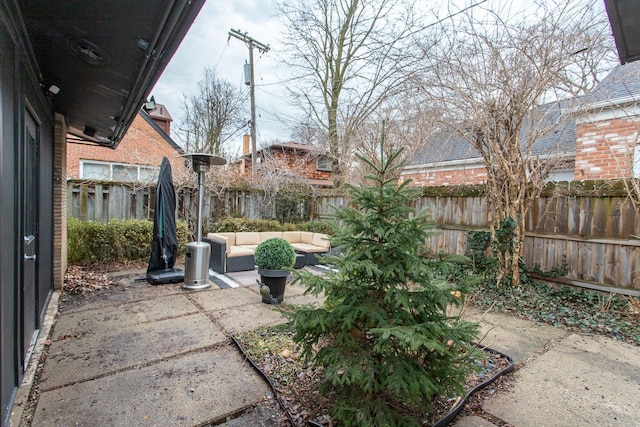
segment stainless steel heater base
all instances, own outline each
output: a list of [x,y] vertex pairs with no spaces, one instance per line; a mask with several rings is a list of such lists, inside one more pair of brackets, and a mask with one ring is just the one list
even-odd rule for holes
[[183,288],[193,290],[198,290],[207,288],[211,286],[209,280],[209,272],[210,244],[203,242],[189,242],[187,245],[185,261],[185,274]]

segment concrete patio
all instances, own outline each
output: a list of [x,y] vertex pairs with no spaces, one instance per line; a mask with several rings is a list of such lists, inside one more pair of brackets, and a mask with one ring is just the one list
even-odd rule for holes
[[[48,315],[50,330],[45,330],[40,339],[39,348],[48,347],[46,360],[31,367],[14,405],[12,425],[19,426],[36,370],[40,370],[39,397],[31,425],[98,426],[192,426],[213,425],[236,426],[277,426],[282,418],[268,386],[241,355],[229,337],[254,328],[282,323],[286,319],[271,306],[260,302],[256,271],[230,274],[225,278],[213,277],[211,288],[200,291],[186,291],[178,284],[154,286],[136,279],[144,275],[144,270],[118,272],[111,277],[124,285],[84,297],[54,296]],[[456,419],[453,425],[460,427],[493,426],[489,419],[499,419],[511,426],[531,426],[640,425],[640,347],[598,336],[578,334],[505,315],[470,312],[469,317],[481,322],[485,344],[511,356],[518,367],[510,379],[513,387],[497,393],[481,405],[491,417],[470,416]],[[286,289],[285,303],[314,302],[313,298],[303,295],[303,286],[291,285]]]

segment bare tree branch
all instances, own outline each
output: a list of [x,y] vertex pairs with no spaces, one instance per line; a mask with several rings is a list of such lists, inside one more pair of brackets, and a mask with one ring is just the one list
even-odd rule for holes
[[612,65],[601,61],[611,53],[611,44],[607,44],[604,36],[608,24],[602,6],[594,1],[538,1],[520,12],[510,8],[511,2],[491,2],[463,13],[437,27],[440,43],[424,45],[425,60],[429,65],[420,83],[430,103],[442,112],[442,127],[466,139],[484,160],[487,171],[488,199],[492,208],[491,228],[494,237],[506,219],[516,223],[510,242],[498,256],[501,273],[516,285],[520,283],[518,263],[522,254],[525,216],[533,201],[539,196],[550,169],[559,161],[564,161],[562,146],[541,146],[542,138],[558,129],[561,104],[559,99],[568,95],[582,94],[597,82],[600,74]]
[[183,106],[184,114],[182,126],[187,135],[186,147],[188,152],[194,152],[209,153],[224,156],[231,153],[225,153],[225,142],[236,136],[246,128],[248,116],[246,107],[248,96],[231,83],[218,77],[214,68],[205,67],[202,80],[198,82],[197,93],[193,95],[183,95]]
[[287,62],[300,76],[299,84],[290,88],[291,97],[306,113],[309,119],[326,134],[335,187],[340,187],[344,180],[345,166],[349,164],[353,149],[353,137],[370,119],[373,113],[406,88],[407,76],[419,66],[412,56],[415,46],[411,37],[419,27],[417,20],[419,15],[413,11],[411,3],[398,0],[288,0],[277,4],[287,23],[288,30],[285,36],[285,49],[288,53]]

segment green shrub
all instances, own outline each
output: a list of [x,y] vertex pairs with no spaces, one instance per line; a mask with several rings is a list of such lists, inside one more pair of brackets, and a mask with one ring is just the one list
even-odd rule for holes
[[250,220],[245,217],[230,217],[222,220],[218,221],[211,226],[209,232],[251,232],[274,231],[283,231],[283,226],[276,220],[270,220],[256,219]]
[[398,186],[394,176],[402,165],[399,161],[400,151],[385,157],[382,147],[379,160],[360,158],[376,172],[366,178],[373,186],[350,187],[352,206],[339,209],[335,214],[339,224],[331,238],[332,247],[340,247],[339,255],[325,257],[324,261],[332,268],[323,275],[316,275],[309,271],[295,270],[293,280],[307,286],[306,293],[325,296],[323,306],[306,305],[294,307],[291,322],[296,331],[294,340],[302,345],[304,356],[325,375],[325,381],[321,390],[334,394],[333,418],[342,426],[420,426],[418,421],[406,415],[406,408],[428,411],[433,397],[441,395],[462,395],[468,374],[477,368],[478,352],[471,344],[477,336],[478,325],[447,315],[449,307],[460,303],[463,290],[443,280],[434,264],[446,262],[445,257],[434,260],[421,256],[428,236],[433,234],[433,225],[425,212],[415,214],[409,204],[418,194],[408,186],[408,181]]
[[176,220],[176,237],[178,241],[178,253],[180,254],[185,253],[186,249],[186,245],[188,241],[189,235],[189,230],[187,222],[183,220]]
[[[73,264],[89,264],[97,262],[119,262],[143,259],[150,257],[153,229],[153,222],[146,220],[111,220],[108,224],[90,221],[82,221],[69,217],[68,222],[68,261]],[[188,229],[186,221],[177,221],[176,230],[179,246],[178,253],[183,252],[186,248]]]
[[259,268],[273,270],[280,270],[286,268],[291,268],[295,264],[296,258],[295,250],[289,242],[281,238],[274,237],[276,238],[270,238],[260,243],[256,248],[254,255],[256,264]]
[[289,223],[282,224],[276,220],[255,219],[250,220],[245,217],[230,217],[216,222],[210,227],[209,232],[252,232],[275,231],[307,231],[331,234],[333,227],[331,222],[327,221],[311,221],[297,224]]
[[257,219],[251,221],[251,225],[252,231],[258,232],[275,231],[283,231],[283,228],[279,221],[275,220],[269,220]]
[[298,231],[300,230],[299,225],[300,224],[288,223],[289,222],[282,224],[282,231]]
[[[460,264],[458,269],[454,272],[458,277],[451,276],[451,278],[457,280],[467,274],[471,274],[484,277],[484,281],[477,283],[481,285],[485,284],[489,286],[495,282],[498,276],[498,271],[496,251],[510,251],[512,243],[511,235],[515,223],[511,218],[503,220],[501,228],[496,231],[496,240],[492,242],[491,233],[487,231],[470,231],[467,235],[467,249],[465,255],[472,261],[465,264]],[[546,277],[557,277],[566,276],[568,272],[568,266],[564,255],[561,264],[553,267],[547,271],[542,270],[539,264],[536,263],[532,266],[528,266],[520,259],[519,266],[522,283],[531,285],[535,283],[530,274],[534,274]],[[505,276],[500,284],[510,283],[510,277]],[[486,256],[489,251],[494,256]]]
[[297,229],[301,231],[306,231],[320,233],[328,234],[332,234],[335,227],[333,223],[329,221],[310,221],[298,224],[297,225]]
[[210,228],[209,232],[241,232],[252,231],[248,224],[249,220],[245,217],[229,217],[222,220],[215,222]]

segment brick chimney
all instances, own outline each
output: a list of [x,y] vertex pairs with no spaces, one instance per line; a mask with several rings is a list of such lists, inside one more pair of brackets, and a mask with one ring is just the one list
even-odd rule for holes
[[148,112],[149,115],[160,128],[170,137],[170,130],[171,126],[172,118],[165,106],[162,104],[156,104],[156,108]]

